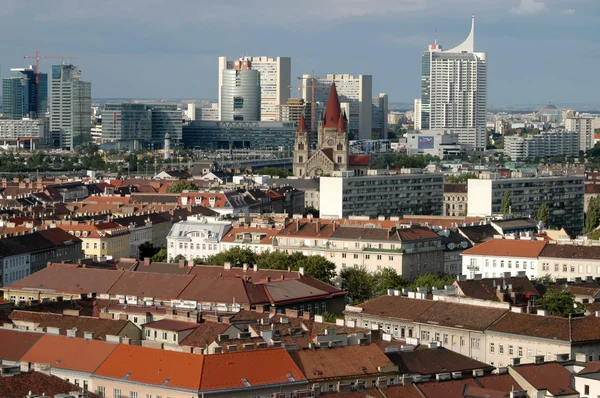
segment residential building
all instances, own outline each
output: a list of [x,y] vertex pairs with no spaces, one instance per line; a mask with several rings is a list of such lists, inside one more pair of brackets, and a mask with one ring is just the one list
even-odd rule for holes
[[443,190],[444,188],[444,209],[443,216],[462,216],[467,214],[467,189],[468,185],[464,183],[444,183]]
[[387,216],[401,216],[405,214],[418,215],[443,215],[443,174],[429,173],[407,169],[403,169],[400,174],[391,174],[386,170],[369,171],[368,175],[358,176],[326,177],[320,177],[320,202],[319,207],[321,216],[336,216],[340,218],[345,218],[351,216],[366,216],[370,217]]
[[577,132],[573,131],[552,131],[548,132],[540,132],[539,134],[526,136],[508,136],[504,137],[504,148],[505,154],[513,161],[528,159],[552,157],[577,157],[580,151],[579,136]]
[[406,135],[406,146],[407,154],[412,155],[427,155],[436,156],[442,159],[448,156],[457,155],[464,153],[466,149],[466,145],[460,144],[459,135],[452,130],[438,129],[430,129],[428,130],[420,130],[411,132]]
[[[43,144],[49,143],[49,127],[47,118],[43,117],[38,119],[22,119],[18,120],[4,119],[0,119],[0,142],[6,145],[10,142],[16,142],[29,140]],[[30,146],[32,150],[35,149],[35,144]]]
[[372,112],[372,130],[371,139],[387,139],[388,121],[389,106],[388,105],[388,93],[380,93],[378,97],[373,97]]
[[[219,65],[218,69],[219,83],[219,99],[222,99],[223,73],[224,70],[228,70],[235,69],[237,62],[242,67],[250,68],[260,74],[260,96],[258,97],[260,104],[259,118],[252,120],[273,121],[277,120],[277,106],[286,104],[290,97],[291,73],[291,58],[287,57],[281,57],[271,58],[264,56],[246,56],[234,61],[228,61],[226,57],[219,57]],[[225,120],[222,115],[223,109],[220,105],[221,113],[220,120]]]
[[[312,103],[314,97],[313,118],[306,121],[310,132],[317,130],[319,116],[329,103],[331,87],[335,86],[339,95],[339,102],[344,110],[347,120],[347,133],[350,140],[367,140],[373,138],[373,124],[372,119],[373,115],[372,76],[370,75],[329,74],[323,77],[315,77],[304,73],[301,78],[301,96],[304,101]],[[378,121],[376,125],[380,126],[382,122]]]
[[533,364],[509,366],[508,370],[509,374],[516,380],[529,397],[540,396],[558,396],[568,398],[578,398],[581,396],[587,396],[591,397],[591,395],[580,392],[574,389],[573,380],[573,375],[566,365],[558,362],[550,362],[544,363],[542,359]]
[[260,72],[256,70],[250,69],[249,61],[244,61],[242,67],[242,61],[235,61],[235,69],[222,69],[219,104],[220,120],[225,121],[257,121],[261,120],[261,99]]
[[21,279],[46,267],[48,262],[58,262],[62,261],[75,262],[81,258],[82,241],[57,228],[54,228],[11,237],[4,235],[0,241],[0,286],[5,286]]
[[4,78],[2,82],[3,91],[2,106],[2,114],[3,118],[17,120],[25,118],[34,119],[44,119],[48,108],[48,76],[44,73],[36,73],[32,65],[28,68],[12,68],[13,75],[9,78]]
[[141,148],[143,143],[148,142],[152,139],[152,113],[145,104],[130,103],[112,104],[109,103],[104,106],[102,113],[102,139],[106,142],[110,141],[121,142],[119,141],[131,142],[129,147],[134,149]]
[[153,321],[142,325],[142,335],[144,340],[158,342],[167,345],[179,346],[193,331],[199,327],[198,323],[187,322],[175,320],[163,319],[161,320]]
[[212,151],[218,149],[243,148],[249,149],[282,148],[293,148],[296,126],[294,122],[262,121],[249,122],[245,121],[201,121],[197,120],[183,126],[183,140],[185,147]]
[[535,240],[493,239],[475,246],[462,252],[462,274],[472,279],[477,275],[487,278],[493,278],[505,276],[518,276],[524,272],[524,275],[530,278],[535,279],[544,275],[539,273],[538,267],[539,257],[547,242],[543,240]]
[[81,223],[74,221],[64,221],[53,225],[84,241],[82,245],[83,252],[87,258],[105,258],[109,256],[117,259],[123,257],[129,257],[130,251],[130,235],[128,227],[120,225],[114,222],[105,222],[95,223],[89,222],[85,223]]
[[125,217],[114,218],[113,222],[129,229],[130,235],[130,243],[129,257],[135,258],[139,258],[139,246],[145,243],[151,243],[155,247],[161,247],[166,245],[166,238],[171,228],[172,223],[167,217],[157,213],[153,213],[145,215],[137,215]]
[[320,189],[319,178],[306,179],[304,178],[271,178],[266,181],[267,186],[290,186],[300,191],[304,191],[304,207],[312,207],[319,211],[320,193]]
[[271,252],[274,248],[273,241],[280,230],[279,228],[273,228],[273,226],[264,227],[249,225],[239,225],[237,226],[233,226],[222,238],[220,242],[220,251],[226,251],[235,248],[246,249],[250,249],[255,253],[259,255],[264,252]]
[[78,386],[62,380],[55,376],[49,375],[41,371],[34,371],[28,370],[17,365],[2,367],[1,372],[3,378],[0,384],[0,396],[27,397],[44,397],[77,396],[81,390]]
[[572,132],[576,132],[579,138],[579,146],[578,150],[585,151],[594,147],[594,118],[588,117],[575,117],[571,118],[564,119],[565,125],[565,130]]
[[586,362],[584,368],[574,374],[574,383],[572,386],[576,391],[580,392],[581,396],[588,397],[586,396],[592,397],[600,395],[600,373],[599,362]]
[[434,42],[422,56],[422,72],[421,81],[420,116],[415,116],[421,129],[452,129],[459,135],[459,143],[467,145],[471,148],[480,151],[485,150],[487,144],[486,121],[487,91],[487,53],[475,52],[474,41],[474,17],[473,15],[471,30],[465,41],[456,47],[449,50],[442,50],[442,46]]
[[443,248],[444,256],[443,262],[444,266],[444,273],[451,275],[460,275],[462,272],[462,252],[471,247],[470,241],[462,235],[454,230],[444,229],[437,232],[441,239],[441,243]]
[[188,221],[181,221],[173,225],[167,237],[167,256],[170,260],[180,255],[192,262],[197,258],[203,259],[221,252],[220,242],[232,227],[231,221],[221,221],[215,218],[209,217],[197,217],[196,219],[188,218]]
[[250,211],[250,207],[257,204],[252,198],[242,193],[235,191],[227,191],[219,192],[212,191],[208,192],[185,192],[180,195],[180,204],[183,206],[203,206],[221,215],[249,215]]
[[538,267],[538,272],[540,276],[549,274],[556,279],[561,279],[565,278],[570,281],[579,281],[600,277],[600,246],[588,244],[585,245],[573,244],[547,244],[539,254]]
[[[276,121],[293,122],[298,123],[302,114],[306,120],[309,120],[312,114],[311,111],[311,103],[306,101],[301,98],[289,98],[286,104],[278,105],[277,108],[278,113]],[[314,138],[316,139],[316,135]]]
[[52,65],[51,83],[50,128],[54,145],[64,149],[72,149],[81,142],[84,135],[90,134],[91,126],[91,82],[81,81],[81,71],[71,64]]
[[546,204],[549,209],[549,218],[548,227],[554,229],[566,228],[577,233],[583,232],[584,184],[584,177],[577,175],[567,176],[540,176],[532,178],[512,178],[472,179],[468,180],[468,216],[489,216],[496,215],[501,213],[502,202],[506,195],[510,195],[510,213],[522,217],[535,217],[541,205]]

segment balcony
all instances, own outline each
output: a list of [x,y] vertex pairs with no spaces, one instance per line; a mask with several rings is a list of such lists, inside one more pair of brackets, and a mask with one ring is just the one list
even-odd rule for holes
[[404,252],[404,249],[389,249],[371,248],[366,247],[362,249],[362,251],[373,252],[392,253],[400,253],[400,254]]

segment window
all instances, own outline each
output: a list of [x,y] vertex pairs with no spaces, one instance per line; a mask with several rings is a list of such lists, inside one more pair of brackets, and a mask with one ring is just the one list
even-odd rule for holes
[[151,336],[151,332],[148,328],[146,331],[146,337],[150,337]]
[[122,398],[121,395],[121,390],[116,388],[114,389],[113,390],[113,398]]
[[448,345],[448,334],[444,334],[443,337],[443,341],[444,345]]
[[105,389],[106,388],[102,386],[98,386],[97,389],[97,393],[101,398],[105,398],[106,394]]
[[520,345],[518,348],[518,352],[517,355],[518,357],[522,357],[523,355],[523,349]]
[[133,391],[130,391],[130,398],[138,398],[138,393]]
[[504,346],[503,344],[499,344],[499,354],[504,354]]
[[500,267],[503,268],[504,268],[504,260],[501,260],[500,263]]
[[575,272],[575,267],[576,266],[572,265],[570,267],[570,272],[573,273]]
[[424,341],[429,341],[430,337],[430,335],[429,331],[422,331],[421,339]]
[[354,259],[358,259],[358,254],[354,254]]
[[333,392],[335,391],[334,384],[329,384],[328,387],[328,392]]
[[147,393],[146,396],[146,398],[152,398],[152,394]]
[[177,333],[173,333],[173,342],[177,342]]
[[588,395],[590,394],[590,390],[589,385],[584,385],[584,395]]
[[346,258],[346,253],[342,253],[342,258]]
[[495,347],[494,343],[490,343],[490,353],[494,353],[495,351]]
[[508,348],[508,354],[509,356],[513,356],[514,354],[513,345],[509,345]]
[[133,321],[134,323],[138,323],[138,317],[136,316],[134,316]]
[[366,260],[369,260],[370,259],[370,255],[368,254],[366,254],[365,257]]
[[452,335],[452,345],[456,345],[457,341],[456,339],[456,335]]
[[493,260],[493,267],[495,268],[497,264],[496,260]]
[[244,101],[243,97],[234,97],[233,102],[233,109],[236,110],[242,110]]
[[474,349],[480,349],[480,339],[478,338],[472,338],[471,341],[471,348]]
[[389,258],[389,261],[393,261],[393,256],[389,256],[388,260]]
[[518,269],[519,267],[519,261],[517,261],[519,260],[515,261],[515,268]]
[[527,351],[527,358],[532,358],[532,352],[531,348],[528,348]]
[[508,268],[512,268],[512,261],[510,260],[508,260],[507,263]]
[[382,255],[377,255],[377,260],[382,260]]

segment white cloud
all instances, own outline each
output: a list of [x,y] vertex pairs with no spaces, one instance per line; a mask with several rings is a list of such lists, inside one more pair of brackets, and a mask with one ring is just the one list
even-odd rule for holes
[[567,15],[573,15],[577,12],[574,9],[570,8],[568,9],[566,9],[562,11],[562,14]]
[[514,7],[510,9],[511,12],[518,15],[528,15],[537,14],[544,11],[547,7],[543,1],[535,0],[520,0],[520,3],[518,7]]

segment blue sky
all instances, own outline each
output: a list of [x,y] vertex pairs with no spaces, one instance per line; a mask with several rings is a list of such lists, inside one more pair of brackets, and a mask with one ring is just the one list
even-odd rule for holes
[[[391,102],[409,102],[419,95],[421,53],[433,39],[436,29],[439,44],[448,49],[461,42],[469,32],[471,13],[476,15],[476,51],[488,52],[489,72],[489,105],[556,103],[600,103],[598,69],[600,58],[600,0],[214,0],[184,0],[174,1],[152,0],[31,0],[2,0],[0,7],[0,61],[3,77],[9,76],[9,68],[24,66],[29,62],[21,57],[39,50],[41,54],[63,54],[80,56],[74,62],[82,68],[84,79],[92,81],[93,97],[178,98],[217,98],[217,56],[234,57],[248,55],[291,56],[293,77],[314,71],[318,75],[330,73],[373,74],[374,92],[388,92]],[[53,61],[42,62],[42,69],[48,71]]]

